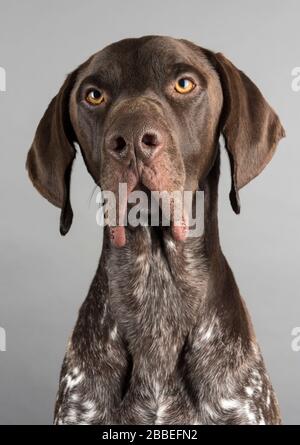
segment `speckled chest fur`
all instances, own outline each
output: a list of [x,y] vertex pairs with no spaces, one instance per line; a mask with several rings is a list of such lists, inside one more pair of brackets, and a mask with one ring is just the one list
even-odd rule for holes
[[[185,246],[176,242],[166,233],[161,237],[151,236],[151,229],[144,228],[130,235],[128,244],[123,251],[109,247],[100,264],[101,273],[108,281],[106,286],[96,278],[84,305],[67,352],[62,372],[56,423],[163,424],[264,424],[268,422],[279,422],[277,415],[277,402],[265,370],[263,362],[242,305],[238,316],[225,307],[220,310],[213,301],[209,285],[209,262],[205,255],[202,238],[187,241]],[[224,321],[224,316],[232,317],[230,325]],[[244,325],[239,333],[238,322]]]

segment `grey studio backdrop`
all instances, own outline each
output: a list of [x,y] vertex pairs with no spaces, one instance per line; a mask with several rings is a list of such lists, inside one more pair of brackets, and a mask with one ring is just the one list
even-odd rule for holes
[[228,197],[230,182],[228,161],[224,153],[222,159],[222,177],[220,187],[220,228],[222,245],[250,311],[265,360],[278,396],[285,423],[300,423],[300,352],[292,348],[292,330],[300,325],[299,219],[300,215],[299,184],[300,146],[300,93],[292,90],[292,69],[300,65],[300,32],[299,28],[300,4],[298,0],[206,1],[119,0],[101,1],[0,0],[0,66],[6,69],[6,92],[0,92],[1,246],[0,266],[1,274],[0,326],[6,331],[6,351],[0,351],[0,424],[51,424],[60,368],[68,337],[76,320],[78,308],[84,299],[97,265],[101,248],[101,230],[96,224],[96,194],[92,195],[94,185],[78,155],[73,172],[71,196],[75,217],[70,233],[63,239],[58,232],[59,210],[52,206],[33,189],[25,171],[25,158],[37,125],[51,98],[56,94],[66,75],[90,55],[110,43],[126,37],[156,34],[187,38],[205,47],[222,52],[253,79],[282,118],[288,137],[282,141],[274,158],[264,172],[241,192],[242,213],[238,217],[232,212]]

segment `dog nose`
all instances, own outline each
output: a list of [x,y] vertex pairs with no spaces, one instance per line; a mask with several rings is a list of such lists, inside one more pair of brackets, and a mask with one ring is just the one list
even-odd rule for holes
[[162,136],[159,132],[155,131],[148,131],[143,134],[137,147],[143,151],[151,150],[152,152],[156,151],[160,148],[162,147]]
[[112,142],[113,143],[112,148],[115,152],[120,154],[126,149],[127,145],[127,143],[125,139],[121,136],[116,136]]
[[137,158],[146,161],[151,161],[162,148],[163,146],[163,137],[161,133],[157,130],[151,129],[152,130],[131,132],[131,135],[119,134],[115,134],[108,138],[108,146],[110,151],[113,156],[121,160],[127,160],[131,152],[135,152]]

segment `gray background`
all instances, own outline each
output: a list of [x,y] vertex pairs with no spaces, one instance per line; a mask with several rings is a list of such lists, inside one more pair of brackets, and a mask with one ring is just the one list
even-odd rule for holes
[[68,237],[61,238],[58,232],[59,211],[39,196],[30,184],[24,169],[25,157],[33,137],[36,126],[51,98],[55,95],[65,76],[90,55],[111,42],[125,37],[158,34],[187,38],[206,47],[221,51],[251,77],[280,115],[288,136],[281,144],[272,162],[262,174],[241,192],[242,214],[238,217],[231,210],[228,198],[230,182],[227,158],[223,155],[222,178],[220,192],[220,225],[222,245],[252,315],[256,331],[280,404],[285,423],[300,423],[300,352],[292,352],[292,328],[300,325],[299,272],[299,182],[300,144],[299,123],[300,94],[291,90],[291,69],[300,65],[300,34],[299,27],[300,5],[298,0],[240,1],[166,1],[156,0],[116,1],[33,1],[0,0],[0,65],[7,70],[7,93],[0,93],[0,160],[1,196],[0,264],[1,276],[0,325],[7,330],[7,352],[0,352],[0,424],[32,424],[51,423],[60,367],[68,337],[75,322],[78,309],[86,294],[97,264],[101,246],[101,232],[95,221],[95,195],[90,201],[93,185],[79,156],[75,164],[72,185],[72,201],[76,216]]

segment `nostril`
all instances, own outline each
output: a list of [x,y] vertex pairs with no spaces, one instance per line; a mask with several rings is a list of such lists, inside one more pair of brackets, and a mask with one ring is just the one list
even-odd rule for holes
[[119,152],[123,151],[126,146],[126,142],[124,138],[122,137],[117,137],[115,140],[114,150],[118,152]]
[[161,146],[161,139],[159,135],[155,133],[145,133],[143,136],[141,141],[143,145],[148,147],[151,148],[157,148],[160,144]]

